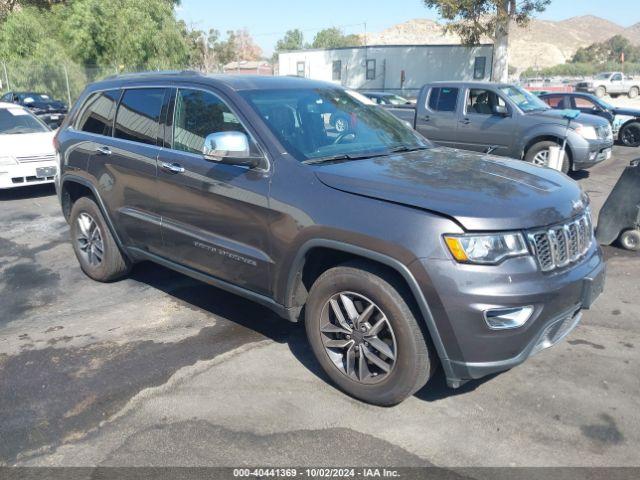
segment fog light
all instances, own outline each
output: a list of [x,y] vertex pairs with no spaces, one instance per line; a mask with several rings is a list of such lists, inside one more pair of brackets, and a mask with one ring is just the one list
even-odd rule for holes
[[590,161],[591,161],[595,160],[598,154],[597,152],[594,152],[589,154]]
[[491,309],[484,311],[484,318],[490,329],[497,330],[501,330],[518,328],[525,324],[531,317],[534,311],[534,306],[522,306],[524,307],[507,308]]

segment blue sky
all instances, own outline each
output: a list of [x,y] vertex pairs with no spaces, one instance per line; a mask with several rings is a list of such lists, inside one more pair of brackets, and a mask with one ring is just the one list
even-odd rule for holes
[[[230,1],[192,0],[183,0],[177,11],[179,17],[195,28],[206,30],[213,27],[223,32],[247,27],[266,55],[270,55],[276,42],[289,29],[298,28],[302,30],[307,41],[311,41],[318,30],[332,26],[341,26],[346,33],[362,33],[366,22],[368,31],[379,31],[392,25],[414,18],[428,18],[437,19],[437,15],[424,7],[420,0],[373,1],[369,0],[325,0],[315,1],[293,0],[234,0]],[[589,14],[599,16],[615,22],[623,26],[629,26],[640,21],[640,8],[628,8],[638,0],[553,0],[551,5],[540,18],[551,20],[560,20],[576,16]]]

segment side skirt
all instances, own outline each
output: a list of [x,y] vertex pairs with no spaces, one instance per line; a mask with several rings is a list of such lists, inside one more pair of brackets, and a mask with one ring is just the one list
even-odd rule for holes
[[255,302],[269,309],[281,317],[292,322],[298,322],[300,308],[288,308],[276,302],[270,298],[230,283],[199,271],[135,247],[131,247],[127,249],[132,257],[141,260],[148,260],[213,286]]

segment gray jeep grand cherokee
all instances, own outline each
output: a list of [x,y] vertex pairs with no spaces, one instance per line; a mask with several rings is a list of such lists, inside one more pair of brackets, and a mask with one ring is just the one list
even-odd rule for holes
[[[605,275],[602,254],[593,237],[588,200],[577,184],[561,173],[512,160],[434,146],[396,118],[357,93],[326,83],[296,78],[208,76],[185,72],[118,77],[88,86],[55,138],[61,164],[56,184],[63,211],[70,224],[72,245],[85,274],[104,283],[124,276],[137,261],[150,260],[265,305],[290,321],[304,320],[311,349],[330,378],[347,393],[370,403],[394,405],[424,386],[440,363],[451,387],[514,366],[566,336],[602,290]],[[337,115],[352,119],[349,132],[335,132],[330,118]]]

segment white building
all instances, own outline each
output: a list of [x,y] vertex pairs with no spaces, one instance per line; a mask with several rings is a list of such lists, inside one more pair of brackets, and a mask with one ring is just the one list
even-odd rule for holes
[[390,45],[351,47],[331,49],[313,49],[279,53],[279,65],[278,72],[279,76],[294,75],[337,83],[349,88],[368,90],[389,90],[408,94],[415,93],[426,83],[434,81],[472,80],[483,81],[490,81],[493,50],[493,44],[473,46],[453,45]]

